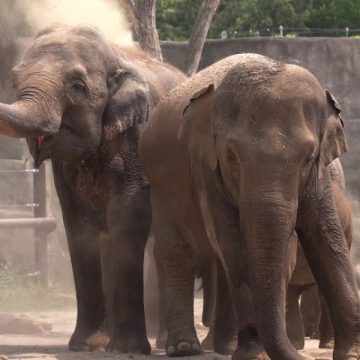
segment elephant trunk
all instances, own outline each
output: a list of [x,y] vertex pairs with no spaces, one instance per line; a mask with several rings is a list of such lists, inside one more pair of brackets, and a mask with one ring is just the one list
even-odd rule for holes
[[[297,197],[286,194],[278,190],[274,191],[259,192],[259,187],[253,191],[246,189],[245,196],[240,202],[239,211],[241,232],[245,235],[249,269],[250,283],[252,291],[256,321],[260,337],[267,352],[271,359],[283,359],[292,360],[299,359],[299,355],[290,343],[286,334],[285,319],[285,306],[287,267],[288,263],[289,241],[295,227],[297,208]],[[278,184],[271,189],[280,189]]]
[[38,104],[40,103],[33,101],[17,101],[10,105],[6,104],[0,103],[0,134],[16,138],[20,138],[25,137],[29,138],[34,137],[38,137],[50,135],[55,133],[59,130],[61,123],[61,113],[60,106],[51,106],[51,110],[48,104]]

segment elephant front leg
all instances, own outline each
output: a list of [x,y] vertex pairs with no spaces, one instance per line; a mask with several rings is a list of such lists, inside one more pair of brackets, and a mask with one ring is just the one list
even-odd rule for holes
[[145,187],[133,192],[131,196],[127,194],[113,195],[108,208],[108,229],[113,246],[113,252],[111,261],[113,271],[111,308],[109,312],[111,327],[111,341],[109,346],[110,350],[126,353],[133,353],[150,354],[151,348],[146,333],[144,306],[143,275],[143,267],[145,246],[149,232],[151,220],[149,190]]
[[105,303],[102,289],[100,255],[97,240],[98,231],[88,223],[78,226],[77,234],[68,235],[70,253],[73,270],[75,284],[77,303],[77,317],[76,326],[68,345],[70,350],[75,351],[87,351],[100,350],[105,351],[109,342],[109,337],[104,325],[105,313]]
[[79,201],[76,195],[69,187],[64,179],[63,168],[63,164],[59,162],[53,161],[54,178],[59,200],[61,205],[71,260],[75,285],[77,305],[77,315],[76,326],[68,345],[70,350],[77,351],[105,350],[109,342],[109,337],[104,329],[105,307],[105,302],[102,287],[102,277],[100,259],[100,253],[98,241],[99,233],[98,214],[89,210],[87,206]]
[[196,261],[192,249],[184,240],[180,230],[169,217],[161,206],[158,206],[156,201],[153,196],[153,223],[156,241],[159,246],[159,255],[161,256],[165,290],[167,340],[166,351],[168,356],[176,356],[195,355],[201,353],[200,344],[196,334],[194,323],[194,310],[193,306],[194,296],[194,285]]
[[[360,360],[360,302],[357,288],[344,235],[339,221],[331,191],[330,182],[323,186],[321,195],[317,189],[300,204],[298,215],[297,231],[309,263],[318,285],[328,305],[333,323],[335,335],[335,341],[334,360]],[[323,173],[324,181],[328,179],[328,174]]]

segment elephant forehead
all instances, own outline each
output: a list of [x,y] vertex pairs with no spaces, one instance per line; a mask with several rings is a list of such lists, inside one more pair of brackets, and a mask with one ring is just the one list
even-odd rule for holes
[[104,52],[101,45],[98,41],[80,36],[76,36],[70,37],[63,34],[49,34],[41,37],[35,40],[34,44],[31,47],[25,54],[24,58],[24,62],[35,62],[43,60],[46,61],[56,61],[60,63],[66,63],[80,61],[86,64],[104,64]]

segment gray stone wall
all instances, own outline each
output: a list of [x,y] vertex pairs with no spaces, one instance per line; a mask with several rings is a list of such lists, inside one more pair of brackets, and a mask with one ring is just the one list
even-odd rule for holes
[[[211,40],[206,42],[200,64],[200,68],[206,67],[224,57],[238,53],[259,53],[284,62],[295,63],[305,67],[316,75],[324,87],[329,89],[338,99],[341,105],[350,147],[350,151],[342,157],[347,179],[348,187],[355,198],[360,199],[360,39],[341,38],[250,38],[247,39]],[[164,57],[167,61],[180,68],[184,62],[185,50],[185,43],[162,42],[162,46]]]

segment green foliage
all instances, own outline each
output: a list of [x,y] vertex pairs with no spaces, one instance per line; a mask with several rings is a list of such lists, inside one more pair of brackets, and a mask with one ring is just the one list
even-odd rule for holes
[[356,28],[360,28],[360,0],[313,0],[313,5],[306,25],[310,27],[327,28],[346,28],[344,27]]
[[[262,35],[271,35],[278,34],[280,25],[291,29],[291,33],[295,35],[305,34],[310,35],[345,35],[344,28],[360,28],[360,0],[222,0],[209,32],[208,38],[219,38],[222,31],[226,30],[231,37],[235,30],[238,34],[247,35],[251,29],[254,34],[257,30]],[[164,40],[188,40],[198,12],[203,0],[158,0],[157,7],[157,22],[160,38]],[[340,33],[332,32],[324,33],[306,32],[294,30],[301,28],[343,29]]]
[[4,264],[0,263],[0,307],[1,311],[25,311],[40,310],[44,311],[49,310],[54,310],[67,309],[75,305],[75,301],[73,297],[68,295],[60,294],[54,289],[49,289],[39,284],[36,279],[21,274]]
[[157,6],[156,21],[160,39],[163,40],[187,40],[190,36],[193,25],[195,22],[197,14],[202,3],[202,0],[157,0]]

